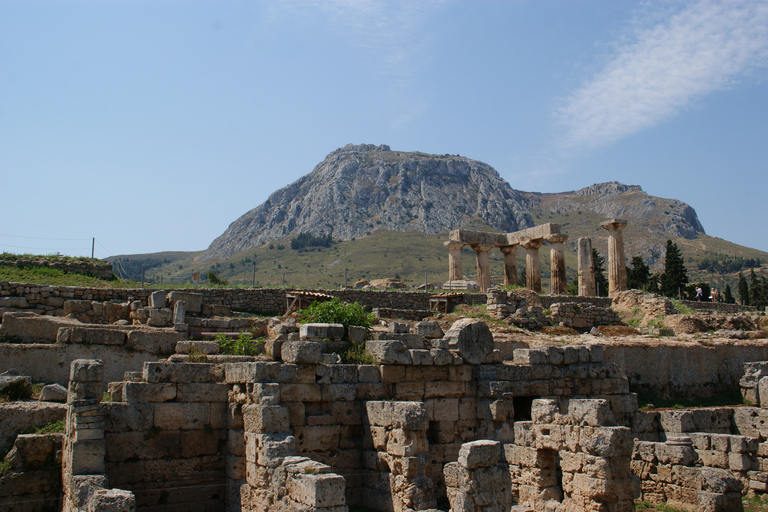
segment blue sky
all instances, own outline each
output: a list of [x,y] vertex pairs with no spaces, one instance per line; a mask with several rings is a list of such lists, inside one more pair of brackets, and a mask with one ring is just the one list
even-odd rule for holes
[[4,214],[0,223],[0,251],[90,255],[92,237],[96,238],[96,256],[206,248],[231,222],[266,199],[269,194],[310,172],[330,151],[350,143],[388,144],[394,150],[459,154],[491,164],[515,189],[555,193],[613,180],[641,186],[648,194],[683,200],[695,208],[708,234],[768,251],[765,196],[768,188],[768,1],[640,2],[608,0],[414,1],[284,1],[0,0],[0,172]]

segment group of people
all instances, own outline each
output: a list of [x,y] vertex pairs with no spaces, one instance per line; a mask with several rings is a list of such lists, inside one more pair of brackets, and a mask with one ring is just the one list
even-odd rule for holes
[[[710,292],[709,299],[712,302],[719,302],[720,300],[719,293],[716,288],[712,287]],[[700,286],[696,286],[696,301],[703,301],[703,290]]]

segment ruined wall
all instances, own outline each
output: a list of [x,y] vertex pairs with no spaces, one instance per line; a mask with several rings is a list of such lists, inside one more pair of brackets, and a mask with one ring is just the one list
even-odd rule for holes
[[665,338],[661,344],[651,339],[640,341],[623,342],[615,340],[605,345],[604,352],[605,361],[616,364],[622,373],[627,376],[632,391],[667,399],[692,399],[711,396],[739,389],[739,382],[743,374],[744,362],[768,360],[768,346],[761,340],[744,340],[708,345],[692,342],[683,342],[670,338]]
[[105,263],[101,264],[90,261],[84,261],[72,259],[51,260],[45,259],[18,259],[14,261],[6,260],[0,260],[0,265],[5,266],[12,266],[20,268],[36,267],[45,267],[60,270],[67,273],[75,273],[94,276],[103,279],[111,279],[113,276],[113,269],[111,264]]

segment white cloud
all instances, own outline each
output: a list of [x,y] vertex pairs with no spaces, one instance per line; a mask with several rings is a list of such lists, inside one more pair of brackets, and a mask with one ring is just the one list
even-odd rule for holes
[[768,64],[768,2],[724,0],[684,3],[679,10],[651,23],[645,18],[636,21],[628,41],[618,45],[601,70],[567,98],[557,115],[564,129],[562,144],[565,148],[592,148],[602,146],[639,131],[656,125],[676,115],[687,106],[710,93],[732,86],[749,73]]

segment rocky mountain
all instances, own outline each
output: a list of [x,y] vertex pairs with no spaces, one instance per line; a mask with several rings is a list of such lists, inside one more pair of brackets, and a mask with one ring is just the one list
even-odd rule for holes
[[421,153],[392,151],[385,145],[348,145],[331,153],[309,174],[272,194],[264,203],[248,212],[232,223],[224,233],[214,241],[201,257],[202,261],[224,258],[253,247],[292,237],[304,231],[317,236],[330,234],[334,240],[348,240],[382,229],[404,232],[413,231],[432,234],[468,226],[478,220],[503,231],[513,231],[534,225],[531,215],[522,204],[523,193],[514,189],[491,167],[484,163],[455,155],[429,155]]
[[514,190],[490,165],[459,156],[392,151],[388,146],[348,145],[329,154],[312,172],[271,195],[264,203],[237,219],[200,257],[200,261],[224,259],[251,248],[294,237],[303,231],[317,236],[330,235],[335,240],[350,240],[380,229],[393,231],[432,234],[480,224],[508,232],[547,222],[561,223],[573,241],[579,236],[601,236],[600,220],[616,217],[628,220],[630,232],[642,247],[641,251],[651,262],[657,258],[666,238],[694,239],[705,232],[693,208],[680,201],[649,196],[638,186],[613,182],[597,184],[575,191],[550,194]]

